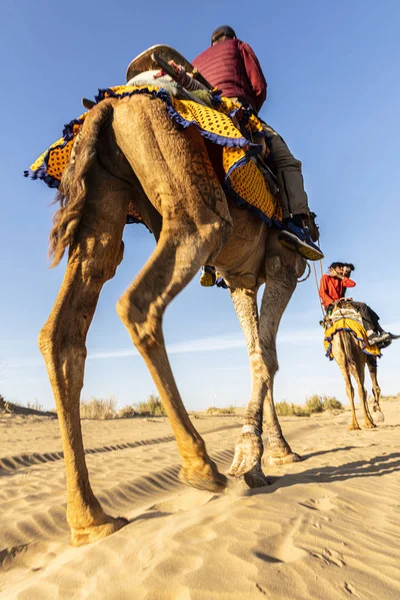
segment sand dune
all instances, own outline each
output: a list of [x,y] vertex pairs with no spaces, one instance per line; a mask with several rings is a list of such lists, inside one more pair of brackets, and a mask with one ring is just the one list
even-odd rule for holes
[[[130,524],[112,536],[90,546],[75,549],[69,546],[69,533],[65,518],[65,478],[57,420],[46,418],[10,415],[0,419],[0,598],[36,599],[191,599],[195,600],[235,598],[313,599],[393,599],[400,596],[400,448],[400,402],[383,403],[386,421],[373,431],[348,432],[349,412],[332,417],[326,414],[307,419],[289,418],[280,419],[292,448],[303,455],[304,462],[265,469],[272,485],[245,494],[240,487],[222,497],[184,487],[178,482],[179,458],[167,419],[155,422],[138,419],[82,423],[92,486],[107,511],[130,518]],[[194,422],[206,440],[208,450],[224,473],[228,470],[240,424],[239,417],[204,417]]]

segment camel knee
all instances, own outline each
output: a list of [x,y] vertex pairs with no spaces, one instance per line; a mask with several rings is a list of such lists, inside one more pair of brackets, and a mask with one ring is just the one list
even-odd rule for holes
[[78,329],[67,324],[64,328],[49,320],[43,327],[39,333],[38,338],[38,347],[46,363],[49,361],[53,363],[58,359],[63,360],[70,356],[75,360],[80,359],[83,361],[86,359],[87,353],[84,337]]
[[[282,289],[286,288],[292,290],[294,290],[297,284],[298,272],[302,273],[300,268],[304,261],[300,261],[300,266],[297,265],[297,257],[292,252],[290,255],[290,260],[285,260],[285,250],[283,249],[278,252],[272,253],[268,255],[265,264],[265,269],[267,281],[272,280],[279,281]],[[292,253],[294,257],[292,261]]]
[[136,347],[146,349],[162,344],[162,331],[161,326],[163,310],[152,305],[147,309],[140,306],[132,292],[127,291],[117,302],[116,309],[118,315],[128,331]]
[[122,241],[116,246],[111,236],[105,235],[95,239],[91,238],[87,240],[87,246],[84,258],[80,260],[81,268],[81,274],[82,280],[85,284],[96,283],[103,284],[114,276],[117,268],[123,259],[124,245]]
[[40,331],[38,337],[38,346],[41,353],[45,359],[51,352],[53,344],[53,337],[50,329],[46,323]]

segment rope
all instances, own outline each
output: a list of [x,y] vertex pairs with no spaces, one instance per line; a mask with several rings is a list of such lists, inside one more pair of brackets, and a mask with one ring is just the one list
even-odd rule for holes
[[307,280],[310,276],[311,272],[311,268],[309,264],[309,262],[305,263],[307,264],[308,272],[306,276],[301,279],[298,279],[297,282],[300,283],[301,283]]
[[[319,300],[323,318],[325,317],[325,313],[324,309],[322,305],[322,302],[319,296],[319,289],[317,271],[315,266],[315,262],[313,262],[313,267],[316,285],[317,293]],[[320,262],[321,270],[322,273],[322,260],[318,262]]]

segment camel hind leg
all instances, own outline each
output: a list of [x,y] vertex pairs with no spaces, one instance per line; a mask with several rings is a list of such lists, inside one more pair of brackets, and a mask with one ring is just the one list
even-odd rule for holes
[[367,356],[367,364],[370,375],[373,390],[374,402],[372,408],[374,415],[375,421],[380,422],[384,422],[384,416],[380,406],[381,389],[378,383],[377,376],[377,359],[371,356]]
[[306,263],[298,254],[291,250],[285,249],[276,240],[276,236],[271,237],[267,249],[267,254],[265,266],[266,270],[266,283],[261,305],[260,326],[260,344],[268,375],[266,382],[266,394],[264,406],[264,414],[268,439],[267,450],[268,464],[277,465],[295,462],[301,460],[300,456],[293,451],[283,435],[281,427],[275,409],[273,395],[273,386],[275,374],[278,370],[278,364],[276,348],[276,340],[279,324],[283,314],[297,286],[297,279],[304,271]]
[[85,458],[80,419],[80,395],[83,384],[86,349],[85,343],[88,330],[94,314],[100,292],[104,283],[114,275],[123,253],[122,236],[129,198],[120,188],[121,184],[113,177],[106,175],[96,164],[88,175],[88,189],[100,191],[96,194],[90,191],[86,197],[81,220],[75,241],[70,248],[67,266],[63,282],[52,311],[39,336],[39,346],[44,358],[55,398],[63,446],[67,485],[67,521],[71,529],[71,541],[74,546],[89,543],[106,536],[122,527],[127,521],[121,518],[115,519],[105,514],[91,488]]
[[238,478],[242,477],[250,488],[259,487],[267,483],[261,464],[263,449],[262,433],[263,429],[263,408],[268,378],[268,374],[261,350],[259,338],[259,319],[257,303],[257,294],[258,288],[253,289],[235,288],[230,291],[234,306],[246,340],[250,364],[252,380],[252,386],[251,397],[244,416],[242,429],[235,446],[235,452],[229,475]]
[[[226,478],[219,473],[216,466],[207,454],[204,442],[189,419],[172,373],[165,346],[162,327],[162,320],[166,307],[191,280],[202,265],[220,249],[231,229],[231,222],[225,198],[205,151],[204,143],[198,134],[182,133],[169,120],[164,107],[153,102],[151,110],[145,112],[141,121],[133,119],[127,136],[132,135],[132,139],[124,152],[141,183],[149,200],[157,207],[163,218],[161,234],[154,252],[140,273],[118,302],[117,311],[139,352],[143,357],[156,385],[174,432],[182,462],[180,477],[182,481],[196,488],[220,492],[226,486]],[[132,152],[132,146],[140,138],[140,152]],[[141,126],[146,126],[146,136],[142,136]]]

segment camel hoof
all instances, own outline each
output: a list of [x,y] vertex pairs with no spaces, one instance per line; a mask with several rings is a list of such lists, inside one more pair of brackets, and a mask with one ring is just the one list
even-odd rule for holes
[[258,463],[248,472],[243,476],[244,481],[249,488],[253,489],[267,486],[269,483],[261,468],[260,464]]
[[79,529],[71,528],[71,544],[76,547],[93,543],[114,533],[122,528],[130,522],[126,519],[121,517],[115,518],[106,515],[106,522],[100,525],[83,528]]
[[376,424],[374,422],[370,422],[368,421],[364,423],[364,427],[367,429],[372,429],[376,428]]
[[215,493],[223,493],[227,487],[228,483],[227,477],[219,472],[215,464],[213,462],[211,467],[205,471],[201,472],[188,468],[182,467],[179,474],[180,481],[186,485],[190,486],[203,491],[207,491]]
[[380,423],[384,422],[385,418],[384,415],[380,409],[375,409],[374,412],[373,416],[376,423]]
[[361,430],[360,426],[357,424],[351,424],[348,428],[349,431],[356,431]]
[[272,466],[276,466],[298,462],[302,460],[301,456],[296,453],[292,452],[284,456],[268,456],[267,459],[267,464],[271,465]]
[[244,476],[252,471],[256,466],[260,464],[260,460],[263,453],[263,445],[261,437],[253,433],[247,432],[239,436],[235,446],[235,453],[233,461],[229,471],[229,476],[239,478]]

